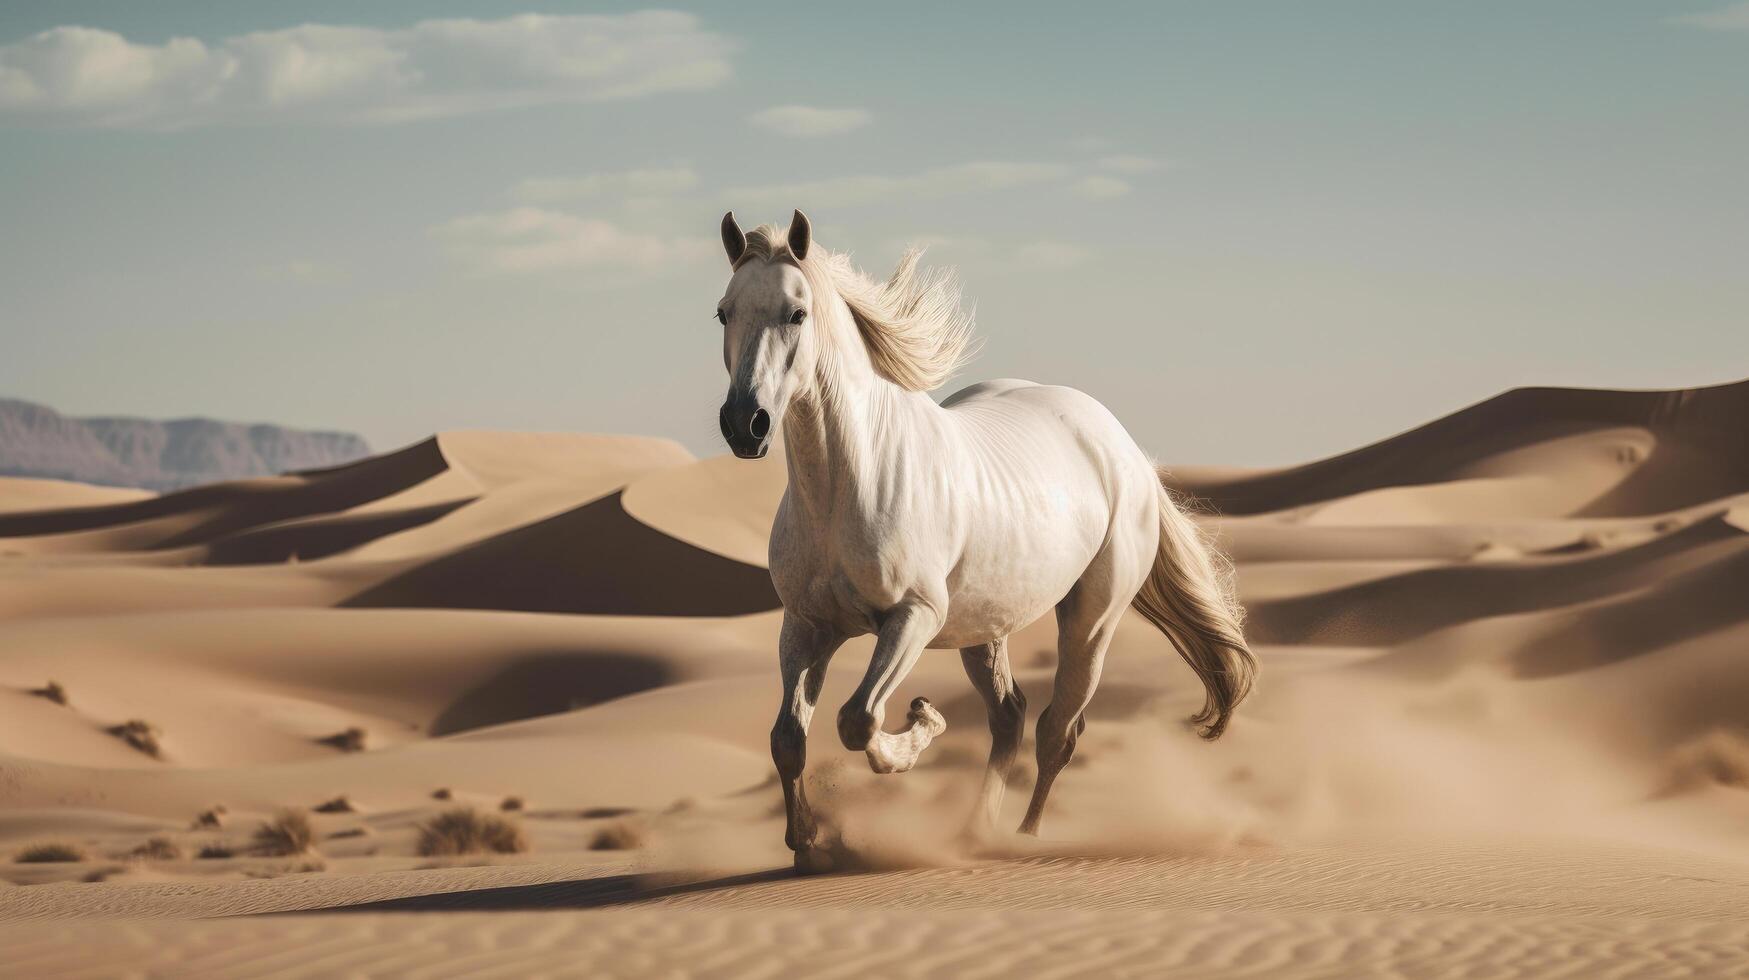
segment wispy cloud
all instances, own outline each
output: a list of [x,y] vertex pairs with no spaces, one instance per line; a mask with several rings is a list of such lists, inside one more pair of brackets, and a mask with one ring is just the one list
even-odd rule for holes
[[813,137],[843,133],[866,126],[872,121],[868,111],[856,108],[839,108],[833,109],[796,105],[783,105],[755,112],[749,119],[755,125],[790,137]]
[[432,228],[432,235],[457,259],[480,273],[529,274],[606,268],[648,274],[674,264],[710,255],[715,243],[708,238],[670,237],[629,231],[609,221],[534,207],[517,208],[456,218]]
[[1130,154],[1120,154],[1103,157],[1096,162],[1101,169],[1132,175],[1151,172],[1158,169],[1161,165],[1159,161],[1153,158]]
[[232,36],[209,45],[195,38],[173,38],[161,44],[138,44],[112,31],[76,26],[60,26],[0,48],[0,122],[169,129],[287,119],[319,123],[389,122],[543,104],[594,102],[713,87],[729,77],[732,42],[684,12],[645,11],[619,15],[549,16],[526,14],[499,20],[450,19],[421,21],[407,28],[392,30],[315,24]]
[[1718,11],[1707,11],[1670,18],[1671,25],[1682,25],[1705,30],[1740,30],[1749,31],[1749,1],[1744,4],[1733,4],[1726,7],[1719,7]]
[[698,174],[689,166],[587,174],[565,177],[530,178],[520,181],[512,190],[512,195],[519,200],[539,204],[549,204],[607,196],[621,197],[664,197],[687,192],[696,188],[700,182]]
[[1068,175],[1069,169],[1059,164],[985,161],[931,169],[904,176],[858,175],[805,182],[737,188],[726,192],[730,198],[751,203],[775,203],[791,207],[815,207],[842,206],[890,200],[932,198],[964,193],[1004,190],[1060,179]]
[[1673,23],[1710,30],[1729,31],[1749,31],[1749,2],[1738,2],[1716,10],[1682,15],[1671,18]]
[[1133,188],[1127,181],[1106,175],[1090,175],[1071,184],[1071,191],[1080,196],[1092,200],[1108,200],[1127,195]]

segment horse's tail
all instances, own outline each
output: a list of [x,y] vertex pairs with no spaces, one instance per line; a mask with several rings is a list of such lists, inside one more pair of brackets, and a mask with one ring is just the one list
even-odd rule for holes
[[1160,539],[1151,572],[1131,605],[1169,638],[1185,661],[1198,675],[1206,689],[1205,704],[1190,720],[1201,727],[1199,734],[1208,741],[1222,735],[1237,705],[1250,693],[1257,665],[1242,632],[1244,611],[1230,589],[1225,560],[1204,538],[1196,524],[1177,506],[1170,491],[1162,484],[1159,499]]

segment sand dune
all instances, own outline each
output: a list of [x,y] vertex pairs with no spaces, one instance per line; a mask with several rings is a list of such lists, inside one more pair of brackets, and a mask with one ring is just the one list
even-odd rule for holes
[[105,487],[59,480],[16,477],[0,477],[0,514],[20,511],[29,512],[137,501],[152,496],[149,491],[125,488]]
[[[1453,501],[1482,504],[1483,512],[1504,506],[1500,500],[1477,502],[1465,498],[1510,496],[1501,490],[1440,486],[1462,481],[1516,480],[1539,489],[1528,508],[1511,512],[1518,516],[1634,516],[1669,511],[1749,491],[1749,435],[1741,422],[1749,412],[1749,381],[1710,388],[1663,392],[1530,388],[1511,391],[1408,432],[1337,457],[1281,470],[1181,480],[1184,489],[1230,515],[1289,510],[1390,488],[1417,487]],[[1461,507],[1452,512],[1459,520],[1467,516]]]
[[[1042,842],[1006,839],[968,850],[955,836],[988,743],[983,712],[952,654],[926,656],[897,696],[931,696],[950,725],[912,774],[877,777],[821,723],[811,735],[811,788],[847,873],[803,879],[789,873],[765,742],[775,703],[776,600],[764,569],[766,536],[783,490],[783,461],[698,460],[664,439],[456,432],[346,466],[148,497],[38,481],[0,480],[0,850],[57,839],[82,849],[84,861],[0,864],[1,921],[10,966],[31,976],[133,974],[598,973],[998,975],[1749,975],[1749,603],[1749,382],[1681,393],[1517,390],[1344,456],[1270,472],[1174,468],[1174,480],[1222,514],[1207,524],[1233,555],[1263,666],[1261,689],[1220,743],[1201,744],[1183,723],[1201,694],[1174,651],[1140,619],[1122,623],[1076,759],[1061,780]],[[532,851],[458,861],[415,854],[419,824],[456,804],[495,811],[511,797]],[[255,826],[287,806],[311,812],[319,857],[250,854]],[[1056,658],[1048,619],[1012,639],[1018,683],[1042,709]],[[871,647],[865,637],[841,651],[824,687],[823,712],[849,696]],[[181,856],[128,856],[156,836]],[[131,720],[150,730],[155,753],[123,737]],[[1018,820],[1024,777],[1003,814]]]

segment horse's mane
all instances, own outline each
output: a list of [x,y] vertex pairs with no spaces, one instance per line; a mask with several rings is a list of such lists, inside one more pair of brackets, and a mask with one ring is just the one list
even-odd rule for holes
[[792,262],[802,271],[817,299],[830,290],[845,300],[875,370],[894,384],[911,391],[928,391],[943,385],[975,352],[972,315],[960,308],[961,290],[951,270],[918,271],[922,248],[907,248],[889,279],[877,283],[853,266],[847,254],[832,252],[814,243],[803,260],[797,261],[789,250],[785,234],[773,225],[762,225],[746,235],[746,247],[740,263],[755,258]]

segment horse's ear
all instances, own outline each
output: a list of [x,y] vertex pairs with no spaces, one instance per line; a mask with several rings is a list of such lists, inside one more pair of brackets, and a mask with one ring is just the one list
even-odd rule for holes
[[729,261],[732,267],[740,259],[746,248],[746,240],[731,211],[725,213],[721,225],[721,235],[724,247]]
[[798,262],[805,259],[811,243],[811,227],[808,217],[798,209],[794,211],[788,234],[788,245],[791,253]]

